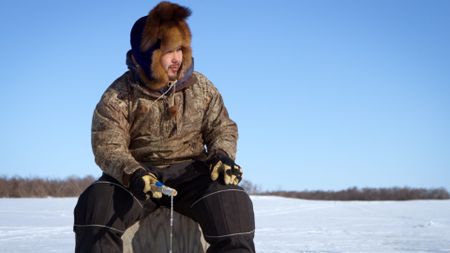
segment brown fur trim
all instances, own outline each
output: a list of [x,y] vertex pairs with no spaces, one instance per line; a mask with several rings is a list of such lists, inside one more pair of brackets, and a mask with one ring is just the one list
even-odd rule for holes
[[152,80],[148,80],[147,78],[143,78],[144,81],[151,89],[158,90],[166,86],[169,82],[169,78],[166,71],[161,64],[161,57],[164,53],[181,47],[183,54],[183,60],[182,65],[178,73],[178,79],[182,78],[187,70],[192,66],[191,32],[188,25],[185,20],[192,13],[188,8],[168,2],[162,2],[151,10],[147,18],[140,47],[142,51],[146,51],[160,40],[160,48],[153,51],[152,58],[152,63],[150,67],[150,71],[152,76]]
[[168,76],[166,72],[161,63],[161,61],[162,53],[160,49],[158,49],[153,52],[152,59],[151,69],[153,77],[153,80],[152,80],[148,83],[151,89],[158,90],[166,86],[169,82],[170,81]]
[[192,50],[190,46],[186,47],[182,47],[183,57],[183,61],[180,69],[178,73],[178,79],[183,79],[184,75],[189,68],[191,67],[192,63]]
[[[179,28],[181,33],[185,35],[189,34],[189,45],[190,43],[190,32],[185,20],[191,13],[190,9],[183,7],[179,5],[168,2],[162,2],[151,10],[147,18],[145,27],[143,33],[143,37],[141,45],[141,50],[146,51],[159,40],[163,40],[163,34],[165,34],[169,28],[174,27]],[[184,36],[184,40],[186,40],[186,36]]]

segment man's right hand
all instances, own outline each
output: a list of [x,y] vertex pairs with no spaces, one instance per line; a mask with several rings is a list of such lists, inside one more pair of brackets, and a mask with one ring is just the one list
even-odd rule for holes
[[161,192],[156,190],[153,186],[158,180],[156,176],[152,173],[148,172],[144,169],[140,169],[133,173],[133,174],[130,179],[130,189],[133,194],[139,199],[142,200],[146,200],[150,197],[155,198],[159,198],[163,197]]

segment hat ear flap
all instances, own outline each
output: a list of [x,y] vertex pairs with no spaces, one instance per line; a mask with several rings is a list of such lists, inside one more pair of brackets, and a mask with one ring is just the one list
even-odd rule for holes
[[158,49],[153,52],[152,57],[151,71],[153,79],[152,81],[151,79],[151,85],[153,89],[160,89],[167,85],[168,82],[170,81],[168,76],[161,63],[161,61],[162,53],[160,49]]
[[191,67],[192,65],[192,51],[191,47],[184,47],[186,46],[182,47],[183,57],[182,65],[180,70],[179,71],[179,75],[178,79],[183,79],[184,76]]

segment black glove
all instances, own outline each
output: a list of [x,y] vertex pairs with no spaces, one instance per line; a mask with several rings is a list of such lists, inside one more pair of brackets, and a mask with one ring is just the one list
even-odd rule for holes
[[150,194],[152,198],[161,198],[163,194],[154,187],[155,183],[159,181],[154,174],[147,171],[143,169],[139,169],[133,173],[130,179],[130,187],[129,187],[131,191],[138,199],[143,200],[148,200]]
[[237,185],[242,179],[243,173],[241,167],[234,162],[231,158],[224,154],[220,153],[213,156],[209,161],[209,166],[212,180],[215,181],[220,177],[224,178],[223,179],[223,183],[227,185]]

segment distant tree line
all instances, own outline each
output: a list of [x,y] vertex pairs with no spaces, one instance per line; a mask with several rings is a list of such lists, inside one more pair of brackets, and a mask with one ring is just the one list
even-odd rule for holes
[[[258,186],[247,180],[242,180],[241,185],[249,194],[256,195],[269,195],[312,200],[354,201],[359,200],[363,201],[386,200],[404,200],[427,199],[450,199],[450,195],[445,188],[437,188],[431,189],[403,187],[379,188],[361,188],[354,187],[338,191],[324,191],[320,190],[312,191],[284,191],[280,190],[276,191],[264,191]],[[0,197],[7,198],[36,197],[77,197],[96,179],[92,176],[78,177],[73,176],[63,179],[46,179],[40,178],[6,177],[0,177]]]
[[45,179],[41,178],[5,177],[0,177],[0,197],[14,198],[29,197],[68,197],[79,196],[85,188],[91,184],[95,180],[93,176],[79,177],[74,176],[63,179]]
[[350,201],[383,201],[390,200],[397,201],[406,200],[435,199],[439,200],[446,199],[450,199],[450,193],[444,188],[434,188],[430,189],[422,188],[398,187],[382,188],[362,188],[352,187],[344,190],[334,191],[324,191],[320,190],[310,191],[307,190],[303,191],[262,191],[261,188],[248,181],[244,180],[241,185],[251,194],[256,195],[269,195],[303,199],[314,200]]

